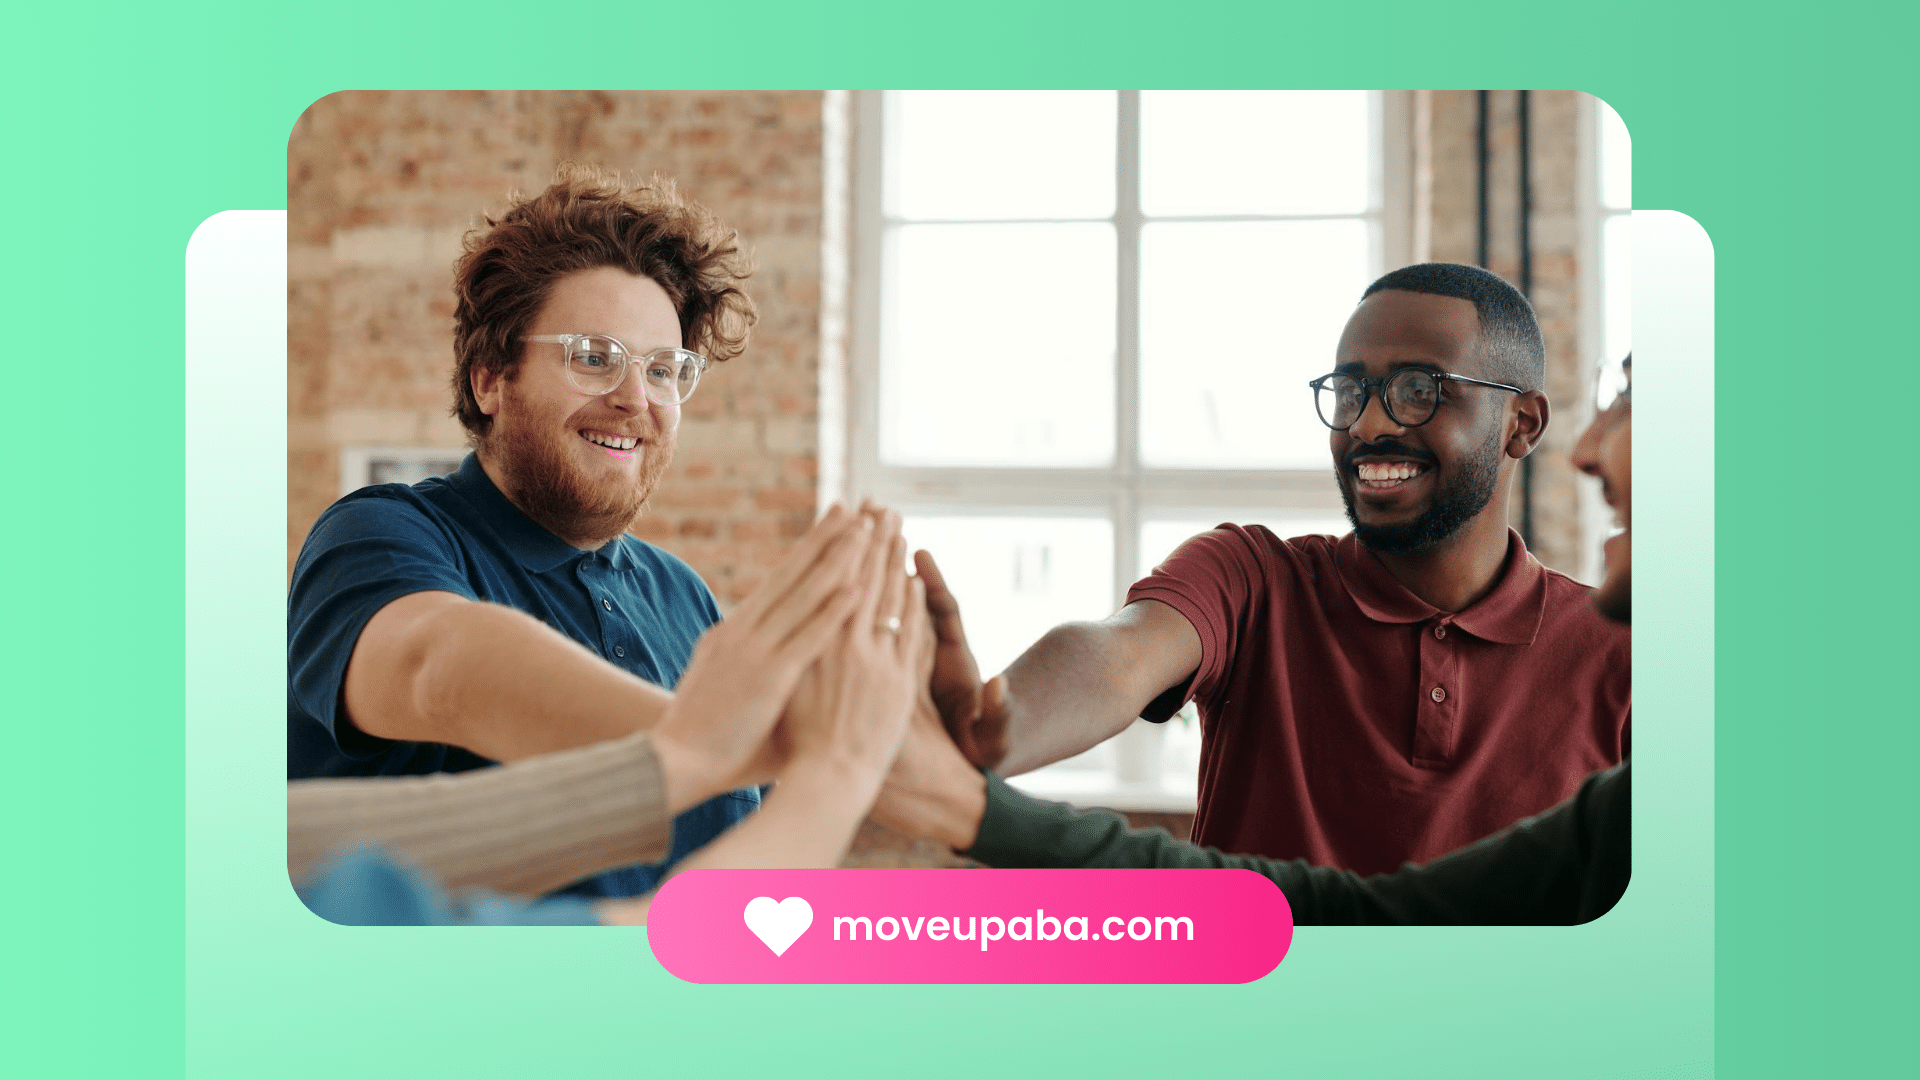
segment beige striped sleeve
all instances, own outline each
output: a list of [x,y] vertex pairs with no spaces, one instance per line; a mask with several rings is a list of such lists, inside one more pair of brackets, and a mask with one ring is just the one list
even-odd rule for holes
[[339,848],[358,842],[376,843],[404,854],[450,887],[481,887],[518,895],[537,896],[607,869],[665,859],[671,842],[672,819],[667,810],[662,770],[646,732],[496,767],[454,774],[303,780],[288,784],[288,861],[290,875],[299,882]]

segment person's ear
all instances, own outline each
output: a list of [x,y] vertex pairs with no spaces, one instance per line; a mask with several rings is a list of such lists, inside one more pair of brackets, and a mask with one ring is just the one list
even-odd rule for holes
[[1510,428],[1504,451],[1508,457],[1516,459],[1524,458],[1537,448],[1545,433],[1550,417],[1550,404],[1545,394],[1537,390],[1518,394],[1509,420]]
[[476,363],[470,370],[469,376],[470,386],[479,410],[484,415],[491,417],[498,415],[506,379],[500,371]]

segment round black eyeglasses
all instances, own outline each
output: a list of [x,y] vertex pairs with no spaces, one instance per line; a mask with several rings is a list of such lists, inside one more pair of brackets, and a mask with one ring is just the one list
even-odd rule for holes
[[1377,388],[1388,417],[1398,426],[1408,428],[1420,426],[1431,420],[1442,398],[1441,382],[1456,382],[1524,393],[1519,387],[1420,368],[1404,368],[1384,377],[1360,377],[1339,373],[1321,376],[1308,384],[1315,392],[1315,403],[1320,419],[1333,430],[1345,431],[1360,419],[1371,396]]

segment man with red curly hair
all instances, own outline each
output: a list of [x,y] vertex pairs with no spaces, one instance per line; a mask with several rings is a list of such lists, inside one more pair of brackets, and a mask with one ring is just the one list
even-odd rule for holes
[[[454,407],[474,450],[455,473],[416,484],[365,487],[336,502],[314,525],[298,558],[289,591],[289,778],[461,772],[624,736],[658,719],[702,634],[720,615],[701,577],[677,558],[627,534],[672,459],[681,406],[710,364],[741,353],[756,313],[740,284],[751,270],[735,233],[664,180],[634,187],[591,168],[568,167],[550,187],[468,234],[456,271]],[[757,789],[722,794],[677,817],[668,862],[602,873],[563,890],[589,897],[635,896],[651,890],[671,862],[715,837],[759,805]]]

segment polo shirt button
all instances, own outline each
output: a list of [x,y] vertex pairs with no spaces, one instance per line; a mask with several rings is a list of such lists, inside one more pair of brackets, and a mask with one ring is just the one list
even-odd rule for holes
[[611,602],[609,599],[603,598],[602,603],[605,610],[612,611],[612,606]]
[[624,648],[616,645],[613,651],[617,657],[625,657]]
[[1445,625],[1436,625],[1434,629],[1434,635],[1436,639],[1445,639],[1447,631]]
[[1432,690],[1430,695],[1433,701],[1437,703],[1445,702],[1446,696],[1446,691],[1441,687],[1436,686]]

